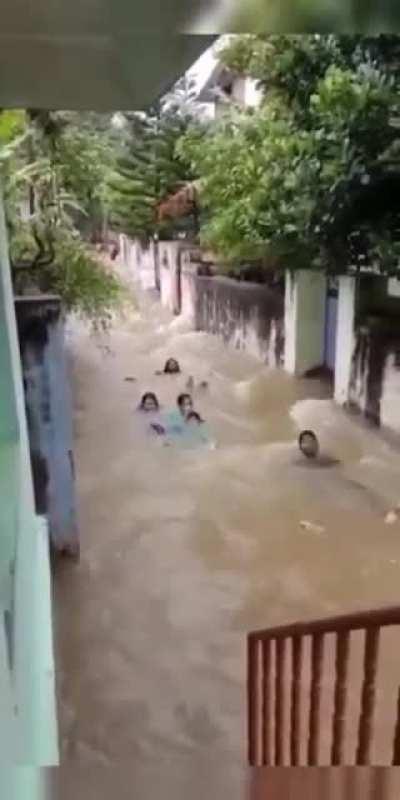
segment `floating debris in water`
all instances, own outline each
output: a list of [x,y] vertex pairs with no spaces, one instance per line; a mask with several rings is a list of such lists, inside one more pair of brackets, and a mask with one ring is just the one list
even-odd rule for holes
[[321,525],[306,520],[302,520],[301,522],[300,520],[300,527],[308,532],[317,534],[321,534],[325,532],[325,528]]
[[385,517],[385,524],[390,525],[392,525],[399,521],[399,517],[398,510],[396,509],[397,510],[392,510],[387,513]]

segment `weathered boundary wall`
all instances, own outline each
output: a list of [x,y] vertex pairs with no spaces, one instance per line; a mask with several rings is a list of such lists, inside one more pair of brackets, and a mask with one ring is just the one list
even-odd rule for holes
[[284,299],[279,293],[263,285],[236,281],[222,276],[208,277],[198,275],[186,276],[185,290],[190,292],[185,302],[187,313],[193,316],[195,329],[218,335],[227,345],[247,352],[272,367],[282,366],[284,351]]
[[182,241],[164,242],[160,241],[157,248],[149,248],[145,262],[137,243],[131,243],[122,253],[122,257],[127,260],[127,268],[136,272],[136,279],[143,289],[153,288],[157,284],[154,276],[152,282],[148,275],[155,276],[159,270],[160,303],[172,313],[183,315],[195,329],[209,332],[222,338],[225,343],[239,349],[243,349],[274,368],[282,365],[284,352],[284,299],[280,292],[260,284],[238,281],[221,276],[205,277],[198,274],[203,265],[199,262],[199,249]]
[[181,271],[181,257],[184,244],[175,240],[170,242],[159,242],[158,251],[160,278],[160,293],[162,305],[174,314],[177,315],[181,313],[182,301]]
[[307,270],[301,270],[294,273],[287,271],[285,282],[285,343],[284,364],[286,371],[293,375],[302,376],[311,370],[322,366],[324,362],[324,339],[326,308],[327,280],[324,274]]
[[[198,249],[183,242],[160,242],[145,250],[132,241],[124,256],[132,273],[143,289],[158,287],[162,304],[173,313],[183,315],[195,329],[209,332],[222,338],[225,343],[248,352],[271,366],[283,366],[291,374],[302,375],[324,364],[324,338],[326,323],[327,280],[325,275],[307,270],[294,273],[286,272],[285,299],[278,291],[259,284],[237,281],[221,276],[199,275],[199,267],[204,271],[204,259]],[[354,276],[341,276],[339,282],[334,379],[334,398],[341,406],[356,409],[373,422],[400,433],[400,281],[395,293],[389,298],[388,287],[394,282],[378,276],[370,278],[362,276],[358,284]]]
[[364,275],[359,278],[345,277],[340,279],[339,300],[338,343],[335,398],[339,403],[361,413],[374,424],[400,433],[400,297],[391,297],[388,291],[390,283],[385,277]]
[[60,298],[51,296],[16,298],[16,310],[23,375],[36,508],[37,513],[46,516],[48,520],[51,540],[56,551],[68,553],[76,557],[79,553],[79,543],[76,506],[73,452],[72,402],[67,370],[63,322]]
[[366,418],[375,424],[389,428],[400,434],[400,319],[394,328],[387,324],[387,320],[371,320],[370,322],[358,327],[355,332],[355,343],[353,355],[348,400],[350,406],[362,412]]
[[132,240],[125,235],[119,235],[119,256],[118,263],[123,277],[129,281],[138,283],[142,289],[147,290],[160,289],[158,262],[158,243],[155,241],[151,241],[146,244],[137,240]]

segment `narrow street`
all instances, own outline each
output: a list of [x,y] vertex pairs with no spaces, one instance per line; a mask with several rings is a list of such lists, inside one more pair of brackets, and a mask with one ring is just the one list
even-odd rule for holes
[[[248,630],[274,624],[397,602],[400,571],[400,525],[385,525],[385,513],[399,501],[399,456],[373,432],[366,432],[331,403],[327,388],[317,381],[295,381],[281,372],[271,372],[243,353],[226,350],[216,338],[186,330],[180,320],[172,320],[148,299],[140,312],[115,325],[110,335],[97,339],[77,324],[71,327],[70,346],[74,356],[76,454],[81,530],[81,564],[60,563],[55,579],[58,680],[62,757],[65,765],[94,766],[127,764],[135,771],[137,797],[149,799],[168,782],[185,796],[204,798],[206,789],[212,785],[215,797],[239,797],[245,761],[245,637]],[[190,376],[210,383],[207,393],[195,395],[195,405],[209,424],[218,444],[216,451],[191,452],[159,447],[143,432],[143,420],[135,411],[143,391],[155,391],[164,407],[170,407]],[[316,429],[324,449],[342,461],[339,470],[307,470],[296,464],[296,436],[303,427]],[[184,374],[176,377],[154,375],[170,355],[179,360]],[[302,526],[305,520],[320,527]]]

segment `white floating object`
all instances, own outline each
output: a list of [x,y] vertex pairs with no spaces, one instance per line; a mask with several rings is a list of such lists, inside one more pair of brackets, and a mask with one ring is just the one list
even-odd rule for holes
[[305,530],[312,533],[321,534],[325,532],[325,528],[324,527],[320,525],[306,520],[302,520],[301,522],[300,520],[300,527]]
[[398,515],[396,511],[392,510],[386,514],[385,520],[385,524],[392,525],[398,522]]

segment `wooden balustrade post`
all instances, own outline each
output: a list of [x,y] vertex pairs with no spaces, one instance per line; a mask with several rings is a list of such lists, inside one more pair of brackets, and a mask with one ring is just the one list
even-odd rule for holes
[[248,640],[248,682],[247,686],[248,702],[248,760],[250,766],[260,766],[261,762],[261,737],[260,712],[261,708],[260,695],[261,672],[260,667],[260,640],[249,635]]
[[344,744],[346,717],[347,689],[347,684],[350,646],[350,632],[346,631],[337,634],[336,641],[336,677],[334,703],[333,728],[333,736],[331,758],[332,765],[336,766],[343,763],[344,751]]
[[298,766],[300,762],[300,700],[303,650],[303,637],[292,637],[292,677],[291,700],[291,766]]
[[[302,758],[301,737],[301,693],[304,638],[310,636],[312,644],[309,723],[307,761],[308,766],[318,766],[320,739],[320,720],[325,636],[336,635],[334,706],[332,724],[331,765],[342,765],[346,758],[345,747],[350,648],[352,634],[359,632],[365,634],[362,684],[356,756],[356,765],[366,765],[370,763],[373,735],[380,634],[381,628],[400,627],[400,605],[334,617],[294,623],[252,632],[248,638],[248,711],[249,761],[252,766],[271,765],[281,766],[286,758],[285,719],[285,691],[286,677],[285,673],[286,641],[291,640],[292,663],[290,697],[290,764],[297,767]],[[393,741],[392,766],[400,766],[400,687],[397,702],[397,715]],[[272,667],[272,642],[274,642],[275,676]],[[272,755],[273,742],[275,746],[274,760]]]
[[372,627],[366,630],[364,660],[364,677],[362,689],[361,704],[361,710],[359,726],[358,745],[356,757],[356,765],[368,765],[370,761],[370,756],[372,740],[374,711],[375,707],[376,685],[376,678],[379,648],[380,627]]
[[399,687],[397,702],[397,713],[395,730],[393,746],[393,755],[392,766],[400,766],[400,689]]
[[263,664],[262,675],[262,697],[263,701],[262,714],[262,764],[269,767],[272,763],[271,742],[272,697],[271,673],[272,665],[271,653],[272,647],[271,640],[267,640],[262,643]]
[[312,640],[312,665],[311,688],[309,728],[308,757],[308,766],[318,766],[320,722],[321,687],[323,668],[324,644],[324,636],[321,632],[313,635]]
[[283,765],[284,751],[284,676],[285,668],[286,640],[281,638],[276,640],[276,674],[275,707],[275,765],[279,766]]

